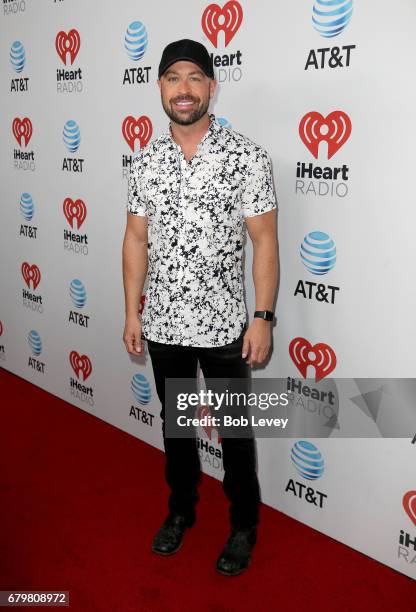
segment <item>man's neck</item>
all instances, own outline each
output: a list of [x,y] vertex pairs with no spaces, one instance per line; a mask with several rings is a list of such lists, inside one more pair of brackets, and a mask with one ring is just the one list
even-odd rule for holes
[[170,125],[173,140],[181,147],[185,157],[188,161],[195,153],[198,145],[205,135],[210,125],[210,119],[207,112],[200,120],[190,125],[181,125],[172,121]]

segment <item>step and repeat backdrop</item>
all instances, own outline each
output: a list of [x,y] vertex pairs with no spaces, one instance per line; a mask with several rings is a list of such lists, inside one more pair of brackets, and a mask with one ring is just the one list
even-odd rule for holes
[[[380,389],[364,394],[345,408],[363,421],[363,436],[343,436],[343,411],[333,412],[329,393],[322,395],[316,385],[326,379],[330,388],[335,378],[413,378],[416,368],[414,315],[416,307],[413,273],[416,250],[413,192],[416,90],[414,76],[416,4],[411,0],[300,0],[290,3],[279,0],[234,0],[218,5],[202,0],[146,3],[82,2],[78,0],[2,0],[0,23],[1,287],[0,310],[0,365],[53,394],[155,446],[162,448],[158,402],[149,357],[131,358],[123,346],[124,307],[121,268],[121,249],[126,216],[127,177],[133,155],[168,128],[155,79],[162,50],[167,43],[185,37],[202,41],[212,55],[219,86],[212,108],[219,123],[244,134],[266,148],[272,157],[279,208],[281,279],[272,356],[265,367],[253,371],[253,377],[283,377],[305,412],[330,423],[314,437],[257,440],[263,502],[416,579],[416,445],[411,443],[413,435],[386,438],[379,426]],[[199,450],[204,471],[222,478],[222,443],[213,429],[199,431]],[[247,312],[254,310],[250,243],[246,241]]]

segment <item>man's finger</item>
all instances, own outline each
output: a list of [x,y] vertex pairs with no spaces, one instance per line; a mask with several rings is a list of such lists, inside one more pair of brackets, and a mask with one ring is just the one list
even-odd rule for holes
[[244,337],[242,351],[242,357],[244,360],[247,356],[249,352],[250,347],[250,343],[249,338]]

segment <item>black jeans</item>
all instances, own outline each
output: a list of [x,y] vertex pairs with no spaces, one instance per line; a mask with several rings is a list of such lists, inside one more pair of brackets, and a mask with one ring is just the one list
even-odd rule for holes
[[[197,486],[200,479],[200,463],[196,438],[170,438],[165,436],[164,420],[165,416],[165,378],[196,378],[198,360],[205,378],[249,378],[249,367],[241,356],[244,331],[236,342],[220,347],[206,348],[164,344],[148,340],[148,348],[152,363],[157,392],[162,406],[161,414],[165,453],[165,476],[171,491],[169,498],[169,510],[186,516],[190,526],[195,520],[195,505],[198,499]],[[257,525],[260,497],[259,485],[256,470],[255,444],[253,439],[229,438],[222,438],[223,465],[224,469],[223,489],[230,502],[230,520],[232,528],[243,529]]]

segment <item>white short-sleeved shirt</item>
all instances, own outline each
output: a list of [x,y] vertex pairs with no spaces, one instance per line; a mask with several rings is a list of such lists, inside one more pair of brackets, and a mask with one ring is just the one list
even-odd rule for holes
[[210,115],[210,127],[198,147],[195,156],[187,163],[180,147],[173,140],[170,131],[153,141],[139,152],[132,162],[128,182],[128,212],[148,217],[148,286],[142,318],[142,329],[145,338],[161,343],[200,347],[215,347],[232,343],[239,337],[246,323],[246,309],[244,299],[242,259],[244,235],[244,217],[259,215],[276,208],[270,159],[265,150],[245,137],[216,123],[214,115]]

